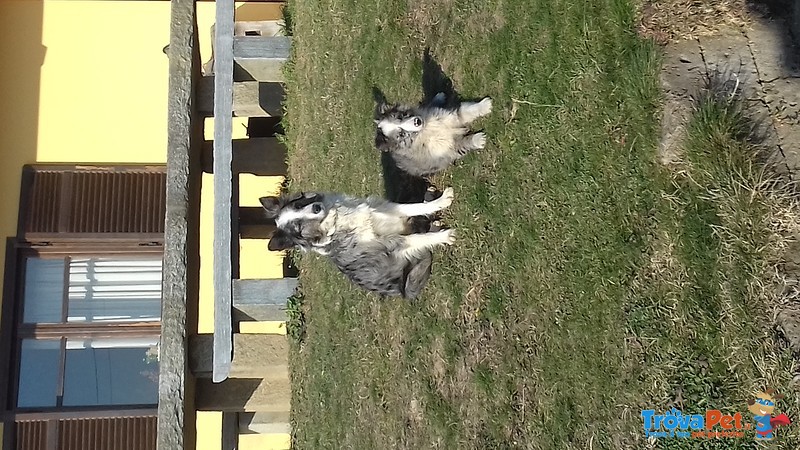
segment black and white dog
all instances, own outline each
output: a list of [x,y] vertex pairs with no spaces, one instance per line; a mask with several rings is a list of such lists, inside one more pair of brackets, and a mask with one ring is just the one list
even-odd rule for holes
[[463,102],[456,108],[445,107],[445,94],[439,93],[430,103],[417,106],[402,104],[389,105],[382,100],[377,104],[375,114],[376,133],[375,144],[378,149],[391,155],[398,167],[409,174],[419,176],[427,176],[444,170],[471,151],[483,149],[486,143],[486,136],[483,132],[470,133],[467,127],[473,121],[492,112],[492,99],[487,97],[478,102]]
[[275,218],[276,229],[267,247],[274,251],[294,247],[328,256],[340,271],[356,284],[368,290],[386,296],[417,297],[430,274],[431,250],[437,246],[454,244],[454,231],[450,229],[433,232],[415,233],[413,227],[415,217],[432,215],[448,207],[453,199],[453,188],[447,188],[439,198],[426,203],[400,204],[373,197],[357,198],[335,193],[305,193],[272,197],[264,197],[260,199],[268,218]]

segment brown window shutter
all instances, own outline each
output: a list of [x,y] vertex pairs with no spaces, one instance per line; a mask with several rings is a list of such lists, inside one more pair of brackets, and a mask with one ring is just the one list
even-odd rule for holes
[[[45,420],[16,421],[15,449],[20,450],[48,450],[48,443],[56,444],[52,447],[64,450],[155,450],[157,437],[157,421],[156,416],[141,416],[137,417],[79,418],[68,418]],[[48,426],[50,422],[54,426]]]
[[163,241],[166,185],[166,171],[164,166],[104,166],[28,165],[23,168],[18,237],[29,242],[48,241],[97,240],[133,240],[158,242]]
[[48,426],[48,422],[44,420],[30,420],[28,421],[17,421],[16,424],[15,448],[18,450],[47,450]]
[[156,417],[124,417],[120,418],[80,419],[61,420],[59,424],[59,448],[63,450],[104,450],[108,449],[121,450],[155,450],[157,432]]

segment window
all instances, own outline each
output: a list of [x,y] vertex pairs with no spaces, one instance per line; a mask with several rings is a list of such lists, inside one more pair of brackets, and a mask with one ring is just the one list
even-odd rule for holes
[[23,300],[23,324],[42,323],[101,323],[158,322],[160,317],[161,281],[161,259],[153,257],[135,257],[83,256],[79,255],[54,258],[30,257],[25,258],[25,278]]
[[164,167],[144,166],[84,167],[75,166],[26,166],[23,172],[18,234],[8,242],[0,347],[1,362],[9,371],[3,375],[4,430],[3,449],[39,448],[39,442],[58,449],[65,442],[109,442],[98,448],[117,448],[116,440],[120,434],[137,434],[143,439],[136,448],[155,448],[155,410],[158,394],[158,347],[160,328],[165,175]]
[[[161,255],[154,254],[149,256],[97,256],[73,255],[48,258],[40,256],[24,256],[24,275],[22,299],[22,316],[18,326],[20,364],[17,408],[45,407],[157,404],[157,358],[158,328],[143,325],[158,324],[160,317],[161,279]],[[121,333],[138,336],[115,338],[110,336]],[[136,324],[134,328],[124,326]]]
[[157,389],[158,371],[157,360],[151,359],[151,350],[157,346],[158,337],[148,338],[118,339],[83,339],[63,338],[59,340],[45,339],[23,339],[21,343],[20,380],[17,404],[19,408],[69,406],[84,406],[151,405],[157,403]]

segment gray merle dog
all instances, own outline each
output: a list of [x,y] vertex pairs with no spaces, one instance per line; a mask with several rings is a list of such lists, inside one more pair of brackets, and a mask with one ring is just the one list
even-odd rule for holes
[[479,102],[463,102],[456,108],[445,107],[445,95],[439,92],[430,103],[417,106],[402,104],[389,105],[381,100],[377,105],[374,120],[377,126],[375,144],[379,150],[390,153],[398,167],[411,175],[426,176],[444,170],[471,151],[485,148],[486,136],[483,132],[470,133],[467,126],[477,118],[488,115],[492,110],[492,101],[488,96]]
[[433,232],[414,233],[414,217],[432,215],[448,207],[453,199],[453,188],[447,188],[440,197],[429,202],[404,204],[394,203],[378,198],[357,198],[335,193],[303,193],[276,197],[272,196],[260,198],[268,218],[275,218],[276,229],[267,246],[272,251],[297,247],[305,251],[313,251],[329,257],[339,270],[358,286],[385,296],[417,297],[429,276],[431,263],[430,250],[438,246],[454,243],[454,231],[450,229]]

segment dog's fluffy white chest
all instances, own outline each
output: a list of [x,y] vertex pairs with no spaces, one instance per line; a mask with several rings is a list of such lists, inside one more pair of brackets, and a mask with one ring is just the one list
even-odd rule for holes
[[370,205],[365,203],[354,207],[339,207],[336,211],[336,216],[335,225],[328,229],[328,234],[338,231],[346,231],[355,235],[360,241],[367,241],[376,239],[377,237],[395,234],[403,234],[405,219],[379,210]]
[[462,127],[454,113],[448,112],[443,112],[431,116],[427,118],[424,126],[415,139],[415,144],[421,145],[434,156],[440,156],[451,152],[456,138],[465,134],[466,128]]

